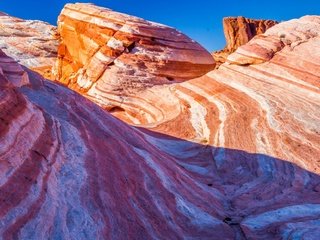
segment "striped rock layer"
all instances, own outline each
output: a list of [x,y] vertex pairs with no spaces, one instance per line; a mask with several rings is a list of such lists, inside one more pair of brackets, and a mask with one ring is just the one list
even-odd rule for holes
[[320,192],[319,161],[320,145],[320,89],[320,52],[320,16],[307,16],[300,19],[279,24],[240,48],[230,56],[228,63],[202,77],[179,83],[152,86],[136,91],[135,86],[129,87],[127,95],[121,99],[116,95],[109,94],[107,100],[119,101],[119,105],[111,110],[112,114],[136,127],[130,126],[111,115],[85,98],[67,88],[43,79],[37,74],[22,67],[0,51],[0,236],[4,239],[306,239],[315,239],[319,236]]
[[[210,179],[209,174],[200,175],[183,167],[187,162],[172,155],[153,143],[158,137],[133,128],[113,117],[96,105],[74,92],[54,83],[42,79],[36,74],[28,70],[22,74],[18,64],[1,52],[0,59],[0,192],[0,236],[4,239],[166,239],[197,238],[212,239],[213,235],[231,238],[235,235],[231,227],[222,221],[225,217],[222,189],[206,185]],[[27,82],[17,84],[17,75],[23,76],[27,73]],[[7,68],[9,63],[12,71],[6,71],[2,67]],[[205,160],[204,164],[213,165]],[[211,153],[207,150],[204,155]]]
[[13,58],[21,64],[38,72],[47,78],[53,79],[53,76],[51,72],[57,58],[58,38],[57,40],[56,28],[44,22],[32,20],[25,20],[7,15],[3,13],[0,16],[0,49]]
[[67,4],[60,14],[58,22],[58,31],[60,35],[60,43],[58,51],[58,60],[54,70],[56,75],[56,79],[65,84],[70,88],[83,93],[101,106],[108,109],[114,107],[112,96],[123,96],[135,89],[144,89],[150,86],[165,84],[176,81],[192,79],[203,75],[214,68],[215,64],[213,58],[203,47],[180,32],[170,27],[113,11],[108,9],[88,4]]
[[[121,108],[115,109],[112,114],[131,124],[174,137],[176,141],[160,141],[161,148],[172,153],[179,158],[190,157],[195,165],[185,167],[201,174],[213,171],[215,176],[221,177],[217,184],[222,188],[227,197],[230,220],[229,224],[235,228],[240,226],[243,235],[250,239],[316,239],[319,234],[319,202],[320,140],[320,16],[306,16],[301,18],[278,24],[250,41],[228,57],[228,63],[202,77],[169,86],[155,86],[138,95],[132,94],[131,98],[121,103]],[[212,150],[212,155],[205,157],[187,144],[176,139],[183,139],[201,144]],[[213,165],[209,169],[204,160],[212,161]]]

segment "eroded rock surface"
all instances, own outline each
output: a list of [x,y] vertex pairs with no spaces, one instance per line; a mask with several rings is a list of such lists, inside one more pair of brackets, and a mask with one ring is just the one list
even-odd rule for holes
[[201,46],[180,32],[172,28],[159,24],[92,5],[80,3],[76,4],[67,4],[62,11],[58,23],[58,30],[61,42],[58,52],[59,58],[55,70],[57,79],[71,88],[83,93],[91,99],[105,108],[109,109],[120,104],[114,102],[113,96],[119,97],[127,95],[134,91],[161,84],[167,84],[175,81],[191,79],[203,75],[214,68],[215,64],[211,55]]
[[223,19],[223,25],[225,38],[227,43],[224,49],[213,53],[213,56],[217,64],[216,67],[220,66],[222,63],[226,62],[227,56],[236,51],[237,48],[249,42],[253,37],[257,35],[262,34],[268,29],[273,26],[277,24],[277,22],[272,20],[258,20],[242,17],[228,17]]
[[[38,74],[28,71],[30,82],[26,85],[16,84],[15,71],[5,72],[2,62],[11,61],[12,70],[19,66],[1,52],[0,92],[0,236],[6,239],[53,239],[57,238],[86,239],[124,239],[199,238],[211,238],[214,234],[231,238],[235,235],[223,221],[224,216],[221,193],[204,183],[207,176],[198,176],[182,168],[175,157],[162,151],[149,140],[155,138],[139,131],[116,119],[93,103],[73,91],[40,78]],[[194,176],[202,180],[195,181]]]
[[[313,44],[317,44],[320,33],[319,22],[319,18],[314,16],[306,16],[299,19],[295,19],[279,24],[279,25],[268,30],[264,33],[255,37],[247,44],[238,48],[236,52],[228,56],[227,61],[229,63],[240,65],[246,65],[257,64],[269,61],[279,52],[278,56],[286,54],[291,57],[298,50],[299,57],[297,60],[298,64],[301,60],[312,62],[311,66],[317,66],[317,61],[320,51],[318,47],[313,47]],[[293,57],[289,63],[283,57],[283,65],[292,65],[294,60]],[[311,68],[307,65],[306,71],[317,70],[318,69]],[[309,45],[309,48],[305,47]],[[297,66],[298,69],[301,66]],[[280,50],[284,49],[284,51]]]
[[[130,110],[114,112],[117,117],[134,124],[176,137],[214,147],[210,158],[214,163],[215,175],[220,176],[220,184],[230,202],[228,216],[233,216],[225,221],[231,225],[240,226],[247,239],[289,239],[293,236],[300,236],[300,239],[312,239],[319,231],[318,212],[319,208],[318,192],[320,168],[320,49],[320,16],[306,16],[301,18],[281,23],[271,28],[264,34],[258,36],[229,56],[231,64],[222,64],[219,69],[210,72],[206,76],[170,86],[149,89],[140,96],[132,97],[132,101],[122,104],[122,108]],[[167,142],[163,141],[157,144],[177,157],[184,155],[193,156],[193,161],[203,154],[183,142]],[[200,168],[188,165],[187,168],[200,172],[206,172],[203,161],[199,160]],[[141,114],[131,114],[134,110],[138,108]],[[254,154],[248,156],[245,152]]]
[[57,58],[58,41],[56,33],[56,28],[47,23],[33,20],[23,20],[19,18],[13,17],[3,13],[4,14],[0,14],[0,49],[23,65],[38,72],[47,78],[54,79],[51,72]]
[[[0,236],[5,239],[217,239],[314,239],[319,235],[320,193],[320,131],[319,127],[320,115],[320,16],[307,16],[302,18],[278,24],[237,50],[224,65],[204,76],[180,83],[165,85],[150,82],[149,86],[136,92],[135,85],[129,85],[126,95],[119,97],[113,90],[99,99],[104,106],[105,96],[108,105],[111,99],[120,104],[110,110],[112,114],[136,127],[128,126],[82,96],[62,86],[43,79],[37,74],[20,65],[0,51]],[[69,86],[78,82],[78,72],[87,65],[74,65],[70,63],[62,65],[75,72],[74,79],[69,82]],[[84,27],[82,23],[76,26],[86,32],[96,28],[95,24]],[[103,14],[108,10],[92,7],[95,13]],[[70,10],[74,19],[79,17],[79,11]],[[61,50],[68,56],[68,51],[63,46]],[[95,17],[93,22],[105,21]],[[79,59],[83,59],[84,55],[79,51]],[[62,54],[59,61],[66,61]],[[74,26],[67,31],[74,32]]]

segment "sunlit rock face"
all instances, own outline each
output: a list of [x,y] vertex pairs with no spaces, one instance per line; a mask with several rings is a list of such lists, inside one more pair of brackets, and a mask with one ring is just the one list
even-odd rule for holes
[[32,69],[38,72],[47,78],[53,79],[51,72],[53,66],[56,60],[57,54],[58,41],[56,33],[56,28],[47,23],[39,21],[25,20],[10,16],[4,13],[0,14],[0,48],[7,54],[23,65]]
[[[133,128],[113,117],[96,105],[71,90],[42,79],[39,75],[27,70],[21,75],[28,74],[27,82],[19,85],[14,75],[22,71],[15,62],[1,53],[0,90],[0,236],[5,239],[182,239],[289,239],[293,236],[303,236],[299,239],[310,239],[319,234],[320,188],[320,179],[317,173],[317,159],[319,135],[304,129],[305,122],[312,123],[319,112],[315,111],[304,121],[290,119],[290,112],[282,116],[272,112],[272,108],[254,95],[254,89],[248,92],[240,91],[247,88],[245,78],[237,83],[243,87],[238,90],[212,75],[183,84],[176,89],[179,99],[187,112],[181,119],[203,112],[207,114],[191,118],[190,125],[201,137],[201,126],[208,129],[217,146],[197,143],[142,129]],[[316,108],[313,95],[310,99],[298,98],[312,107]],[[292,163],[276,158],[280,151]],[[280,132],[291,126],[297,128],[295,137],[292,131]],[[10,64],[13,71],[4,71],[1,66]],[[282,124],[278,129],[273,129],[272,120]],[[209,82],[207,90],[201,89],[203,82]],[[175,129],[176,135],[185,125],[181,125]],[[305,111],[300,108],[298,112],[302,118]],[[294,90],[291,95],[286,95],[290,100],[295,94]],[[225,148],[232,145],[238,149]],[[286,116],[287,122],[280,119]],[[262,109],[261,105],[270,109]]]
[[[281,135],[285,134],[294,135],[297,140],[303,141],[299,134],[312,134],[312,138],[318,136],[318,125],[319,89],[320,85],[319,81],[320,35],[320,16],[306,16],[299,19],[281,23],[273,27],[263,34],[256,37],[228,57],[228,63],[202,77],[167,86],[156,86],[145,91],[130,101],[123,102],[122,107],[131,110],[114,112],[114,114],[130,123],[155,129],[156,127],[161,132],[172,133],[174,136],[190,140],[198,141],[202,140],[215,146],[220,145],[216,137],[218,129],[224,133],[228,127],[240,126],[238,131],[242,131],[245,135],[251,132],[241,128],[256,130],[258,135],[265,129],[274,129],[274,133]],[[227,138],[234,138],[236,129],[230,129],[226,134],[222,134]],[[140,109],[141,114],[130,115],[134,108]],[[240,143],[249,136],[244,137],[233,139]],[[266,125],[260,125],[259,120],[267,120]],[[246,141],[243,145],[252,144],[252,141]],[[265,144],[269,147],[270,142],[265,139]],[[179,124],[184,127],[179,129]],[[274,144],[269,149],[274,149]],[[239,109],[234,105],[239,105]],[[245,123],[241,124],[244,119]],[[287,37],[279,37],[283,35]]]
[[[212,71],[203,77],[164,87],[158,86],[148,89],[140,95],[122,103],[122,108],[129,110],[113,112],[113,114],[129,123],[148,127],[171,134],[177,137],[197,141],[207,142],[215,146],[224,146],[226,140],[218,140],[227,138],[232,139],[232,143],[228,147],[243,145],[245,149],[255,152],[254,148],[250,150],[249,145],[256,145],[251,141],[244,141],[240,139],[251,139],[258,134],[263,140],[265,146],[270,149],[270,153],[279,147],[278,141],[286,135],[293,137],[299,142],[306,143],[300,135],[311,136],[311,146],[315,148],[311,155],[317,157],[318,145],[314,143],[318,139],[319,127],[319,117],[318,113],[319,103],[319,39],[320,25],[318,16],[307,16],[303,18],[281,23],[275,26],[262,35],[258,36],[229,56],[228,63],[221,65],[220,69]],[[276,134],[272,144],[260,134],[263,132]],[[305,158],[306,151],[300,151],[301,158]],[[294,143],[291,138],[283,141],[287,141],[289,145]],[[263,119],[267,121],[266,125],[258,122]],[[300,149],[293,146],[291,150],[296,151]],[[221,138],[219,132],[225,132]],[[285,152],[284,148],[277,151]],[[271,133],[268,129],[274,129]],[[236,129],[240,132],[235,133]]]
[[[306,63],[311,62],[311,66],[307,65],[305,66],[306,70],[312,72],[317,65],[317,62],[320,49],[312,45],[317,44],[320,35],[319,28],[319,17],[307,16],[302,18],[284,22],[270,29],[263,34],[257,36],[247,44],[238,48],[236,52],[228,56],[227,62],[239,65],[244,65],[257,64],[269,61],[275,57],[276,59],[282,56],[283,61],[282,65],[290,65],[294,64],[294,59],[291,54],[296,54],[298,63],[304,60]],[[291,58],[289,63],[286,62],[286,58]],[[300,69],[300,64],[296,68]],[[282,61],[278,61],[279,65]],[[316,71],[315,75],[317,75]]]
[[[279,24],[245,45],[229,56],[228,62],[204,76],[179,83],[174,81],[169,85],[143,81],[136,86],[148,83],[144,89],[129,84],[126,95],[119,97],[114,90],[99,97],[100,105],[108,105],[112,98],[116,106],[110,109],[115,118],[98,106],[77,93],[58,84],[45,80],[37,74],[20,65],[0,51],[0,238],[7,239],[229,239],[316,239],[319,235],[320,193],[320,125],[320,51],[320,16],[308,16]],[[75,75],[68,86],[76,89],[79,71],[87,67],[68,62],[63,56],[70,56],[66,47],[59,47],[59,63]],[[121,68],[115,61],[109,66],[126,70],[126,64]],[[77,4],[72,6],[99,9],[94,6]],[[85,32],[97,26],[79,26]],[[80,11],[72,11],[72,16],[76,19]],[[133,81],[141,79],[133,74]],[[87,97],[90,90],[81,94]],[[109,10],[101,9],[100,15]]]
[[151,86],[171,83],[177,81],[190,79],[204,75],[215,66],[213,58],[203,47],[180,32],[172,28],[135,17],[116,12],[89,4],[79,4],[67,4],[62,11],[58,21],[58,30],[61,41],[58,52],[59,58],[55,67],[56,79],[73,89],[82,93],[105,108],[110,109],[121,104],[122,96],[128,96],[132,93]]
[[226,62],[227,56],[236,51],[237,48],[249,42],[253,37],[257,35],[262,34],[268,29],[273,26],[277,24],[277,22],[272,20],[258,20],[242,17],[228,17],[223,19],[223,23],[224,33],[226,40],[227,44],[223,50],[214,52],[213,56],[217,64],[216,67],[220,66],[222,63]]
[[[203,144],[209,148],[213,145],[211,160],[215,163],[216,174],[221,177],[220,184],[230,202],[228,215],[232,215],[236,226],[240,226],[247,239],[290,239],[294,236],[298,239],[312,239],[319,234],[319,223],[318,218],[319,202],[320,142],[320,16],[306,16],[301,18],[281,23],[269,29],[265,34],[258,36],[229,56],[228,62],[203,77],[165,87],[155,87],[146,91],[127,104],[132,108],[143,110],[143,114],[131,115],[129,111],[120,111],[112,113],[125,121],[182,139]],[[175,142],[161,142],[164,149],[180,146],[180,154],[192,151],[192,147],[188,146],[183,147]],[[194,159],[201,155],[194,154]],[[175,152],[178,158],[179,153]]]

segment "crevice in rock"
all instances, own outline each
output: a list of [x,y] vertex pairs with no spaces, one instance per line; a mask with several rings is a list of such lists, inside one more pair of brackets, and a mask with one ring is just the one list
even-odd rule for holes
[[125,112],[125,108],[124,110],[123,108],[118,106],[115,106],[109,109],[110,114],[111,113],[120,112]]
[[223,222],[229,225],[233,230],[235,234],[235,240],[247,240],[247,236],[246,238],[245,234],[240,225],[240,223],[231,217],[228,216],[223,219]]
[[32,150],[32,152],[33,152],[44,159],[45,159],[46,162],[50,162],[49,161],[45,155],[36,150]]
[[169,76],[168,76],[165,78],[169,81],[174,81],[174,78]]
[[132,42],[127,48],[128,52],[131,52],[135,47],[136,43],[134,42]]

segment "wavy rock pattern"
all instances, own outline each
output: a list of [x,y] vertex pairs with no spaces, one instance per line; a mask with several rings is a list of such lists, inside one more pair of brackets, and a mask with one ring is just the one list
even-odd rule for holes
[[[228,204],[226,216],[234,216],[227,219],[230,226],[240,226],[243,235],[250,239],[313,239],[319,231],[319,206],[318,189],[320,185],[319,178],[316,174],[320,173],[320,52],[320,16],[307,16],[302,18],[278,24],[239,49],[229,57],[231,64],[224,64],[204,77],[165,87],[156,87],[149,89],[121,105],[125,111],[116,111],[114,115],[132,124],[141,126],[182,139],[188,140],[216,147],[212,149],[212,156],[204,159],[213,159],[215,175],[221,177],[213,186],[219,185],[224,191]],[[174,142],[162,142],[161,147],[177,156],[199,156],[192,147]],[[188,165],[186,167],[200,173],[206,172],[207,167],[201,168],[197,162],[197,167]],[[247,155],[241,151],[255,154]],[[277,159],[286,159],[287,163]],[[137,115],[138,110],[143,113]],[[236,149],[240,151],[229,150]]]
[[19,64],[10,57],[7,56],[4,52],[0,50],[0,70],[1,80],[0,85],[6,86],[10,83],[12,85],[16,87],[21,87],[21,86],[29,84],[29,79],[27,74]]
[[132,127],[119,120],[78,94],[57,84],[44,80],[37,74],[20,66],[0,51],[0,236],[6,239],[315,239],[319,236],[320,192],[320,128],[320,64],[320,16],[307,16],[300,19],[279,24],[267,31],[262,37],[256,38],[230,56],[230,64],[225,64],[205,76],[180,83],[153,86],[137,91],[133,86],[123,99],[111,94],[107,96],[120,104],[111,110],[112,114],[138,127]]
[[25,20],[13,17],[3,13],[4,14],[0,14],[0,48],[7,54],[23,65],[36,71],[48,78],[53,79],[51,71],[57,58],[57,54],[58,40],[56,34],[56,28],[44,22],[39,21]]
[[[235,53],[228,56],[227,62],[241,65],[256,64],[268,61],[272,59],[276,53],[286,47],[286,51],[283,52],[291,56],[291,52],[295,53],[294,48],[299,48],[295,51],[301,50],[297,54],[302,58],[313,62],[313,55],[316,59],[318,58],[319,50],[316,46],[312,46],[312,44],[317,43],[319,36],[319,17],[307,16],[300,19],[296,19],[285,22],[276,27],[270,29],[264,34],[258,35],[247,44],[238,48],[238,49]],[[314,50],[315,51],[310,57],[306,56],[309,52]],[[309,49],[305,47],[305,42]],[[291,59],[291,63],[295,59]]]
[[213,188],[194,180],[193,175],[181,167],[174,157],[164,152],[149,142],[149,136],[121,122],[81,96],[65,88],[41,79],[38,75],[28,72],[31,83],[22,87],[13,87],[9,76],[2,71],[0,77],[0,162],[1,166],[0,175],[0,235],[5,239],[48,239],[52,238],[89,239],[134,239],[200,237],[210,239],[213,233],[230,238],[234,235],[222,220],[223,216],[222,195]]
[[58,23],[58,30],[61,40],[58,52],[59,58],[55,68],[57,80],[82,93],[105,108],[110,109],[114,106],[114,101],[108,96],[124,96],[134,89],[145,89],[146,87],[199,77],[214,68],[215,64],[211,55],[201,46],[180,32],[172,28],[135,17],[119,13],[103,8],[88,4],[67,4],[62,11]]

